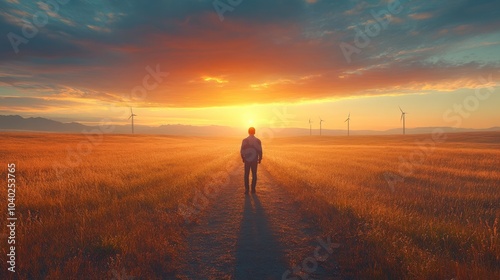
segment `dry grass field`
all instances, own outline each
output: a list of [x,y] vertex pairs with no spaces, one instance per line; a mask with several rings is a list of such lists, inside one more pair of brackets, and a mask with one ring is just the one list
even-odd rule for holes
[[[405,136],[305,137],[263,139],[264,159],[262,165],[276,182],[295,198],[305,217],[325,234],[335,237],[343,245],[338,258],[345,279],[500,279],[500,132],[441,135],[438,139],[428,135]],[[2,133],[0,137],[1,178],[7,178],[7,163],[16,162],[17,189],[16,196],[16,214],[19,219],[16,231],[17,275],[20,279],[116,279],[125,273],[139,279],[175,279],[183,262],[181,255],[186,249],[185,238],[189,228],[179,210],[179,206],[192,205],[197,192],[209,183],[212,190],[225,181],[224,172],[240,166],[239,149],[240,139],[152,136],[107,135],[100,139],[89,140],[85,135]],[[6,266],[6,219],[1,219],[0,279],[14,279]],[[0,194],[0,214],[7,211],[7,190]]]
[[358,279],[500,279],[500,132],[438,135],[396,136],[277,139],[267,146],[266,165],[276,181],[284,185],[302,205],[303,212],[311,218],[324,231],[336,236],[348,246],[341,259],[341,266],[352,270],[344,273]]
[[[127,275],[141,275],[141,279],[171,279],[180,263],[179,252],[183,250],[184,220],[178,213],[178,205],[182,203],[189,205],[188,201],[207,179],[228,161],[238,160],[233,146],[221,144],[227,142],[215,139],[143,136],[106,136],[100,141],[94,141],[91,149],[78,151],[79,144],[92,143],[84,135],[24,134],[3,134],[0,139],[0,153],[3,167],[0,173],[1,178],[7,178],[7,162],[14,162],[17,166],[17,214],[20,220],[17,232],[18,274],[21,279],[114,279],[116,270],[120,274],[125,267]],[[6,240],[2,240],[0,256],[2,263],[0,280],[9,276],[6,265]],[[7,190],[3,188],[6,192],[1,194],[0,208],[3,216],[7,209],[6,202]],[[2,219],[2,231],[6,221]]]

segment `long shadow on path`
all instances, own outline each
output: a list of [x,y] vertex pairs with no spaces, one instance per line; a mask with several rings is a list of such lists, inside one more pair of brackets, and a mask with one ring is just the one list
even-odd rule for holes
[[282,275],[287,269],[282,247],[276,238],[268,222],[268,219],[257,194],[245,196],[243,216],[241,223],[236,252],[236,265],[234,274],[234,278],[238,280],[251,279],[281,279]]

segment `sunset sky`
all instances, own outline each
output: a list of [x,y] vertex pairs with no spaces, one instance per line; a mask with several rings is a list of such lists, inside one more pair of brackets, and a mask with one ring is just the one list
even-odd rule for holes
[[309,117],[317,127],[319,117],[324,118],[323,129],[344,129],[347,116],[351,113],[351,130],[368,129],[380,130],[401,127],[399,106],[407,112],[407,127],[450,126],[469,128],[486,128],[500,125],[500,16],[500,1],[470,0],[419,1],[401,0],[362,1],[354,0],[178,0],[152,1],[111,0],[107,1],[67,0],[36,1],[28,0],[3,0],[0,6],[0,115],[40,116],[66,122],[75,121],[87,124],[97,124],[106,118],[117,124],[128,124],[129,106],[134,108],[137,124],[148,125],[174,124],[272,127],[279,126],[308,128]]

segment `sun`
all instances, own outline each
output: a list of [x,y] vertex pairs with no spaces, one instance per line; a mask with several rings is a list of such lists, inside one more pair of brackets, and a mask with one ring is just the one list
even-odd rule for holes
[[248,106],[250,107],[242,108],[241,113],[239,120],[240,125],[244,126],[248,128],[253,127],[257,128],[265,124],[266,117],[265,112],[262,108],[255,106]]
[[242,123],[246,128],[253,127],[257,127],[259,126],[259,122],[258,119],[252,118],[247,118],[243,119]]
[[256,117],[255,113],[251,112],[245,112],[241,117],[241,121],[242,125],[246,126],[247,127],[253,127],[257,125]]

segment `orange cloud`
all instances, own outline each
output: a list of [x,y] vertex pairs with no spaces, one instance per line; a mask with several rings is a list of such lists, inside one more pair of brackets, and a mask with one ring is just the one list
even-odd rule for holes
[[410,14],[409,17],[415,20],[423,20],[428,19],[433,17],[433,15],[434,14],[426,12],[428,13],[418,13]]

